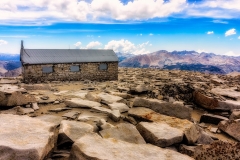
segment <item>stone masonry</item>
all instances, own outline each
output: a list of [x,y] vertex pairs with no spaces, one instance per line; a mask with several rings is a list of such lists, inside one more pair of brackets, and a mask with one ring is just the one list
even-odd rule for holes
[[[91,80],[101,81],[108,80],[117,80],[118,78],[118,62],[99,62],[97,63],[89,63],[59,64],[39,64],[35,65],[33,64],[23,65],[23,74],[24,82],[27,83],[41,82],[50,81],[71,81],[86,80],[84,79]],[[46,66],[52,66],[53,68],[53,72],[51,73],[43,73],[42,68],[42,67]],[[73,65],[79,65],[80,70],[77,72],[72,72],[69,68]],[[103,63],[107,64],[107,70],[101,70],[99,69],[99,65],[101,64]]]

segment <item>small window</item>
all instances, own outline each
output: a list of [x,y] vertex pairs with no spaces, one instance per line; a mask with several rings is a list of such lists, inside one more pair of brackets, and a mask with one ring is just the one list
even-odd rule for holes
[[45,73],[52,73],[53,71],[53,67],[51,66],[46,66],[42,67],[42,72]]
[[108,68],[107,64],[103,63],[99,65],[99,70],[107,70]]
[[73,72],[78,72],[80,69],[79,65],[73,65],[70,67],[70,71]]

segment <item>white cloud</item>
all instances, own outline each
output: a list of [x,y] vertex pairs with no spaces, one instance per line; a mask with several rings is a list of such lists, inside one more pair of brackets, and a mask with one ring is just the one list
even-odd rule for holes
[[164,2],[164,0],[138,0],[130,1],[125,4],[119,0],[92,0],[88,1],[70,0],[56,0],[52,1],[48,0],[20,0],[16,1],[10,0],[0,0],[0,19],[1,23],[13,22],[15,23],[23,21],[28,22],[32,24],[32,20],[33,21],[38,24],[42,24],[42,23],[46,25],[46,21],[50,22],[61,21],[93,21],[95,22],[103,18],[126,21],[127,20],[145,20],[153,18],[157,18],[166,17],[172,14],[180,12],[186,8],[187,4],[186,0],[169,0],[168,2]]
[[215,18],[217,20],[213,20],[213,23],[221,23],[225,24],[229,23],[220,19],[226,18],[240,18],[240,0],[203,0],[195,4],[187,3],[189,2],[186,0],[130,0],[125,4],[120,0],[0,0],[0,24],[10,24],[48,25],[55,22],[70,21],[93,22],[98,22],[104,19],[125,21],[144,20],[167,17],[178,14],[185,17],[194,16]]
[[0,40],[0,45],[4,45],[8,44],[8,42],[4,40]]
[[214,34],[214,31],[208,31],[207,33],[208,35],[213,34]]
[[228,24],[228,22],[227,21],[219,20],[214,20],[211,22],[215,23]]
[[231,29],[225,32],[225,36],[229,36],[237,34],[236,33],[236,29],[232,28],[234,29]]
[[223,55],[232,56],[240,56],[240,52],[239,54],[236,54],[236,53],[232,51],[229,51],[227,52]]
[[100,42],[96,41],[93,41],[89,43],[86,47],[88,49],[93,49],[98,47],[102,45]]
[[153,36],[152,32],[151,34],[150,32],[149,36]]
[[[235,18],[240,17],[240,12],[239,14],[240,8],[240,1],[238,0],[202,0],[204,1],[200,1],[197,5],[189,5],[185,12],[187,15],[187,16],[206,17],[218,19],[224,19]],[[228,22],[220,20],[215,20],[212,22],[216,23],[220,23],[227,24]]]
[[80,42],[76,42],[74,45],[77,47],[81,46],[83,44]]
[[195,52],[202,53],[210,53],[206,50],[202,49],[199,49]]
[[134,54],[145,54],[150,52],[148,51],[147,51],[145,47],[149,45],[149,42],[147,42],[140,44],[136,45],[133,43],[127,40],[122,39],[118,41],[117,40],[113,40],[109,42],[108,41],[108,45],[107,43],[104,48],[107,49],[112,49],[116,52],[119,52],[125,54],[129,53]]
[[240,39],[240,36],[237,38]]

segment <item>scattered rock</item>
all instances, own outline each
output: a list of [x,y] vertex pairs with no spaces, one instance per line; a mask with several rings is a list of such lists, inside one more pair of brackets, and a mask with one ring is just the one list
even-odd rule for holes
[[[121,160],[125,159],[132,160],[140,159],[151,160],[157,160],[161,159],[162,160],[166,159],[171,160],[192,160],[192,158],[174,151],[166,149],[163,149],[152,145],[146,144],[135,144],[122,141],[114,139],[104,139],[97,135],[87,135],[77,140],[73,145],[71,152],[70,159],[73,160],[80,160],[78,159],[85,160],[89,159],[110,160]],[[93,146],[94,143],[94,148]]]
[[122,103],[111,103],[113,104],[108,104],[109,107],[113,110],[119,110],[121,113],[126,112],[130,109],[129,108],[126,104]]
[[41,96],[40,98],[43,100],[48,100],[50,98],[47,96]]
[[228,134],[237,140],[240,141],[240,119],[236,120],[221,121],[218,125],[218,128],[222,130],[224,132]]
[[240,119],[240,111],[238,110],[235,111],[235,109],[230,116],[229,119],[231,120]]
[[191,122],[185,119],[181,119],[164,115],[157,113],[150,109],[141,107],[135,107],[137,108],[132,108],[128,111],[128,115],[131,116],[147,121],[159,123],[165,123],[174,128],[176,128],[180,130],[184,133],[184,136],[188,144],[194,144],[197,140],[201,133],[200,128]]
[[149,90],[149,87],[143,84],[138,85],[136,87],[132,88],[131,88],[129,92],[132,94],[136,94],[145,93]]
[[193,95],[194,99],[194,102],[202,107],[207,108],[205,109],[216,110],[222,110],[226,111],[234,109],[240,109],[240,103],[237,101],[230,100],[220,101],[218,99],[211,97],[205,95],[197,91],[195,91]]
[[196,143],[199,144],[209,144],[213,142],[214,141],[211,137],[211,136],[206,133],[207,132],[202,131]]
[[125,116],[123,120],[124,120],[134,125],[137,125],[137,122],[133,117],[129,116]]
[[57,126],[59,126],[62,120],[62,117],[53,115],[40,115],[42,116],[38,116],[34,118],[39,119],[43,121],[52,123],[56,125]]
[[113,111],[109,113],[109,119],[110,117],[113,121],[118,122],[119,121],[121,117],[121,112],[120,114],[119,110],[113,110]]
[[55,109],[50,109],[47,111],[52,112],[60,112],[68,110],[73,110],[70,108],[53,108]]
[[32,108],[35,110],[39,110],[39,107],[37,103],[35,102],[36,103],[32,103]]
[[68,147],[69,145],[71,146],[76,140],[80,138],[86,134],[91,133],[93,133],[94,127],[91,125],[83,122],[79,122],[73,121],[63,120],[60,125],[59,133],[58,138],[58,148]]
[[34,96],[26,94],[23,94],[19,91],[7,91],[9,92],[0,91],[0,107],[8,107],[17,106],[21,106],[34,102],[36,102],[36,100]]
[[69,112],[68,112],[62,115],[62,117],[64,117],[72,119],[76,119],[80,113],[75,111],[71,111]]
[[99,120],[104,119],[106,121],[107,120],[107,116],[105,115],[99,115],[101,114],[96,115],[92,113],[91,114],[89,113],[81,113],[78,118],[77,120],[80,121],[84,122],[88,121],[99,122]]
[[108,129],[114,127],[112,124],[106,122],[106,120],[102,119],[98,121],[100,122],[97,123],[97,125],[101,130]]
[[90,108],[97,107],[101,107],[101,104],[97,102],[86,100],[85,100],[78,98],[73,98],[70,100],[66,100],[65,103],[68,107],[77,108]]
[[97,95],[90,92],[88,92],[85,96],[85,98],[91,101],[100,102],[101,102],[101,100]]
[[50,84],[22,84],[21,87],[25,88],[27,90],[51,90],[52,89]]
[[200,122],[208,123],[215,124],[217,125],[220,121],[227,120],[229,119],[227,118],[222,116],[206,113],[202,115],[200,119]]
[[138,131],[139,131],[146,141],[147,142],[156,145],[160,147],[167,147],[172,145],[176,143],[180,143],[183,139],[183,133],[181,130],[171,127],[167,124],[161,123],[154,123],[144,122],[140,122],[137,126]]
[[183,154],[185,154],[191,157],[194,157],[195,150],[196,146],[189,146],[182,144],[181,144],[179,148],[179,152]]
[[109,104],[121,101],[123,98],[122,97],[111,95],[103,92],[97,95],[99,96],[97,97],[101,98],[101,102],[107,104]]
[[191,111],[192,109],[185,106],[184,105],[182,102],[172,102],[174,103],[162,101],[154,99],[136,98],[135,98],[133,102],[133,107],[144,107],[149,108],[155,111],[156,112],[170,116],[171,116],[183,119],[191,119]]
[[134,125],[127,123],[120,123],[114,127],[100,131],[101,136],[104,138],[112,138],[124,141],[131,143],[142,144],[146,144],[145,140],[143,138],[138,131]]

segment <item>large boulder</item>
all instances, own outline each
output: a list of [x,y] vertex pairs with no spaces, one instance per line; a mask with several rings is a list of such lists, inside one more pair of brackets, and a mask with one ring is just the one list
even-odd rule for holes
[[47,122],[34,118],[26,116],[22,116],[7,114],[0,114],[0,140],[1,138],[0,145],[0,158],[5,160],[9,159],[26,160],[43,160],[48,153],[53,149],[57,136],[56,124]]
[[150,109],[141,107],[134,107],[136,108],[132,108],[128,111],[128,115],[133,117],[137,119],[141,119],[145,121],[147,121],[159,123],[165,123],[174,128],[176,128],[180,130],[184,133],[184,137],[187,141],[188,144],[194,144],[200,136],[201,132],[200,128],[193,123],[185,119],[181,119],[164,115],[157,113]]
[[137,126],[138,131],[139,131],[146,141],[147,142],[160,147],[167,147],[172,145],[176,143],[180,143],[183,139],[183,132],[180,130],[176,128],[171,127],[167,124],[163,123],[158,123],[140,122]]
[[175,101],[177,102],[167,102],[155,99],[138,98],[138,97],[134,99],[133,103],[133,107],[144,107],[149,108],[155,111],[156,112],[170,116],[171,116],[183,119],[191,119],[191,111],[192,109],[186,106],[181,102]]
[[192,158],[187,156],[171,150],[165,149],[148,144],[136,144],[118,140],[110,138],[108,139],[104,139],[97,135],[87,135],[77,140],[73,145],[71,152],[70,159],[73,160],[87,160],[91,159],[98,160],[122,160],[124,159],[133,160],[139,159],[150,160],[193,160]]
[[112,138],[124,141],[131,143],[142,144],[146,144],[145,140],[143,138],[138,131],[134,125],[127,123],[120,123],[114,127],[100,131],[101,136],[104,138]]
[[236,119],[238,120],[234,120],[222,121],[218,124],[218,128],[224,132],[228,134],[237,140],[240,141],[240,119]]
[[28,104],[34,102],[36,102],[36,100],[34,96],[27,94],[22,94],[22,92],[18,91],[0,91],[0,107],[5,107],[20,106]]
[[92,101],[80,99],[81,98],[73,98],[69,100],[64,101],[66,102],[65,103],[68,107],[77,108],[87,108],[100,107],[101,105],[100,103]]
[[107,93],[101,92],[103,93],[99,93],[98,96],[101,100],[102,103],[109,104],[121,101],[123,98],[118,96],[115,96]]

